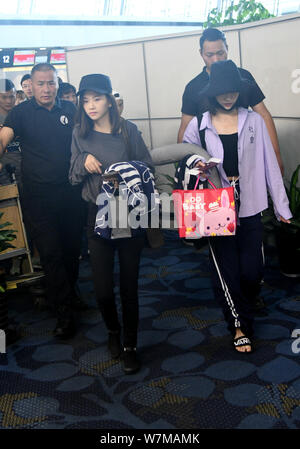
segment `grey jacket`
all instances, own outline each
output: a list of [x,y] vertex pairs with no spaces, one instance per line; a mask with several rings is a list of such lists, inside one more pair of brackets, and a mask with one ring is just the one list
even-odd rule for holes
[[79,129],[76,125],[73,131],[71,151],[71,159],[69,175],[69,179],[72,185],[82,184],[82,197],[87,201],[95,203],[101,187],[101,175],[88,173],[84,165],[88,154],[92,154],[102,165],[102,172],[111,165],[118,162],[127,162],[134,160],[145,162],[152,169],[153,163],[150,154],[136,125],[126,120],[126,126],[130,144],[130,148],[126,148],[125,140],[121,134],[115,135],[102,133],[92,130],[85,139],[79,136]]

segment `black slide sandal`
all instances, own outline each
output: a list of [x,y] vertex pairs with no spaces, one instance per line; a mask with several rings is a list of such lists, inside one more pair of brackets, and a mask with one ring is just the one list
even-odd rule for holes
[[[240,353],[250,353],[252,352],[252,344],[250,339],[246,336],[239,336],[241,337],[234,338],[233,342],[235,350]],[[235,348],[243,347],[245,346],[250,346],[251,348],[251,350],[249,351],[239,351]]]

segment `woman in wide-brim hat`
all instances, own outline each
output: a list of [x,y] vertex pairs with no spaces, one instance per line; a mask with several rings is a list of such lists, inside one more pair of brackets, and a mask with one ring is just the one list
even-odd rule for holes
[[236,66],[234,62],[230,60],[222,61],[216,65],[216,63],[212,65],[211,70],[209,82],[203,90],[199,94],[199,96],[214,98],[222,94],[235,91],[242,95],[246,95],[250,94],[251,88],[253,88],[253,84],[250,80],[242,78],[239,71]]
[[[212,277],[215,296],[220,302],[229,330],[232,334],[234,347],[238,352],[252,352],[252,344],[250,338],[253,333],[253,309],[259,294],[263,276],[262,232],[261,212],[268,208],[268,190],[272,198],[277,219],[288,223],[292,216],[279,167],[265,123],[259,114],[238,106],[241,98],[250,92],[251,83],[241,78],[239,71],[232,60],[215,62],[211,68],[209,84],[200,94],[201,99],[205,98],[208,110],[203,115],[200,126],[196,117],[192,119],[185,132],[183,141],[203,146],[211,156],[221,159],[218,169],[223,187],[234,186],[236,195],[236,209],[238,217],[238,224],[235,236],[210,238],[209,242],[212,265]],[[200,174],[204,164],[198,163]]]

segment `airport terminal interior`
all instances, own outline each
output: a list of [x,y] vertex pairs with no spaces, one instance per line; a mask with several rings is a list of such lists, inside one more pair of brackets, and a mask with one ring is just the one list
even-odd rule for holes
[[[280,224],[269,197],[268,208],[261,213],[264,272],[260,282],[260,292],[251,312],[254,322],[250,353],[238,351],[216,295],[211,269],[214,255],[209,241],[226,237],[183,238],[179,233],[178,218],[171,200],[175,177],[183,157],[200,153],[193,149],[189,151],[177,139],[184,115],[182,101],[185,86],[202,71],[206,62],[199,52],[199,40],[207,28],[207,17],[214,12],[223,21],[229,8],[246,1],[218,0],[97,0],[73,1],[12,0],[1,3],[0,94],[6,93],[2,80],[11,80],[17,92],[23,89],[23,81],[36,64],[51,64],[56,70],[60,85],[70,83],[78,93],[84,75],[105,74],[111,79],[112,91],[123,103],[122,117],[137,127],[153,160],[156,186],[160,198],[169,198],[171,206],[166,222],[160,214],[160,229],[156,229],[154,244],[149,237],[142,251],[138,279],[139,316],[138,321],[137,353],[141,368],[126,374],[121,356],[113,357],[107,346],[107,329],[98,307],[85,224],[82,228],[76,293],[81,302],[74,312],[75,331],[71,338],[59,339],[54,334],[57,324],[55,314],[47,299],[46,273],[28,229],[27,215],[13,165],[1,165],[9,180],[0,185],[0,429],[94,429],[118,434],[143,429],[159,432],[176,431],[195,432],[207,429],[300,429],[300,133],[300,0],[265,0],[258,3],[271,15],[248,23],[209,25],[225,32],[229,60],[252,74],[263,93],[263,103],[269,112],[276,129],[283,167],[283,183],[293,216],[291,224]],[[120,256],[113,261],[114,292],[120,323],[124,314],[120,286]],[[0,96],[0,123],[6,123]],[[8,240],[10,233],[18,234],[16,239]],[[85,107],[80,95],[80,109]],[[23,102],[32,101],[23,95]]]

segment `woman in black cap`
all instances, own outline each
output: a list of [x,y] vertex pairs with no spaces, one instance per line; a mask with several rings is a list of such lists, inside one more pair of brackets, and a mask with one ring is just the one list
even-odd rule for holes
[[[252,352],[250,336],[253,332],[253,306],[259,293],[263,274],[262,231],[261,212],[268,208],[268,190],[272,198],[277,219],[286,223],[290,222],[291,214],[281,174],[268,132],[262,118],[255,112],[239,107],[240,99],[249,93],[251,86],[249,81],[242,79],[236,66],[231,60],[215,62],[211,68],[209,84],[200,94],[207,102],[207,111],[203,115],[200,126],[196,117],[191,121],[185,132],[183,141],[200,145],[212,156],[221,160],[218,169],[223,187],[235,186],[236,207],[238,223],[235,236],[209,238],[210,252],[212,263],[212,278],[215,295],[221,304],[228,327],[234,338],[234,348],[240,352]],[[204,163],[199,162],[199,172],[203,173]]]
[[148,166],[152,167],[152,160],[139,131],[133,123],[121,119],[118,110],[109,77],[102,74],[85,75],[81,80],[78,93],[79,101],[78,120],[73,132],[70,180],[72,184],[83,183],[82,196],[88,203],[88,239],[93,277],[97,301],[108,331],[108,348],[113,358],[119,357],[122,352],[120,337],[121,327],[119,323],[117,310],[115,302],[113,276],[115,251],[118,251],[120,268],[120,293],[122,304],[123,326],[123,368],[126,374],[134,373],[139,369],[140,364],[136,355],[138,320],[138,276],[140,257],[144,242],[144,235],[132,237],[109,239],[101,237],[94,232],[97,210],[96,199],[99,194],[102,183],[101,174],[114,163],[134,160],[145,162]]

